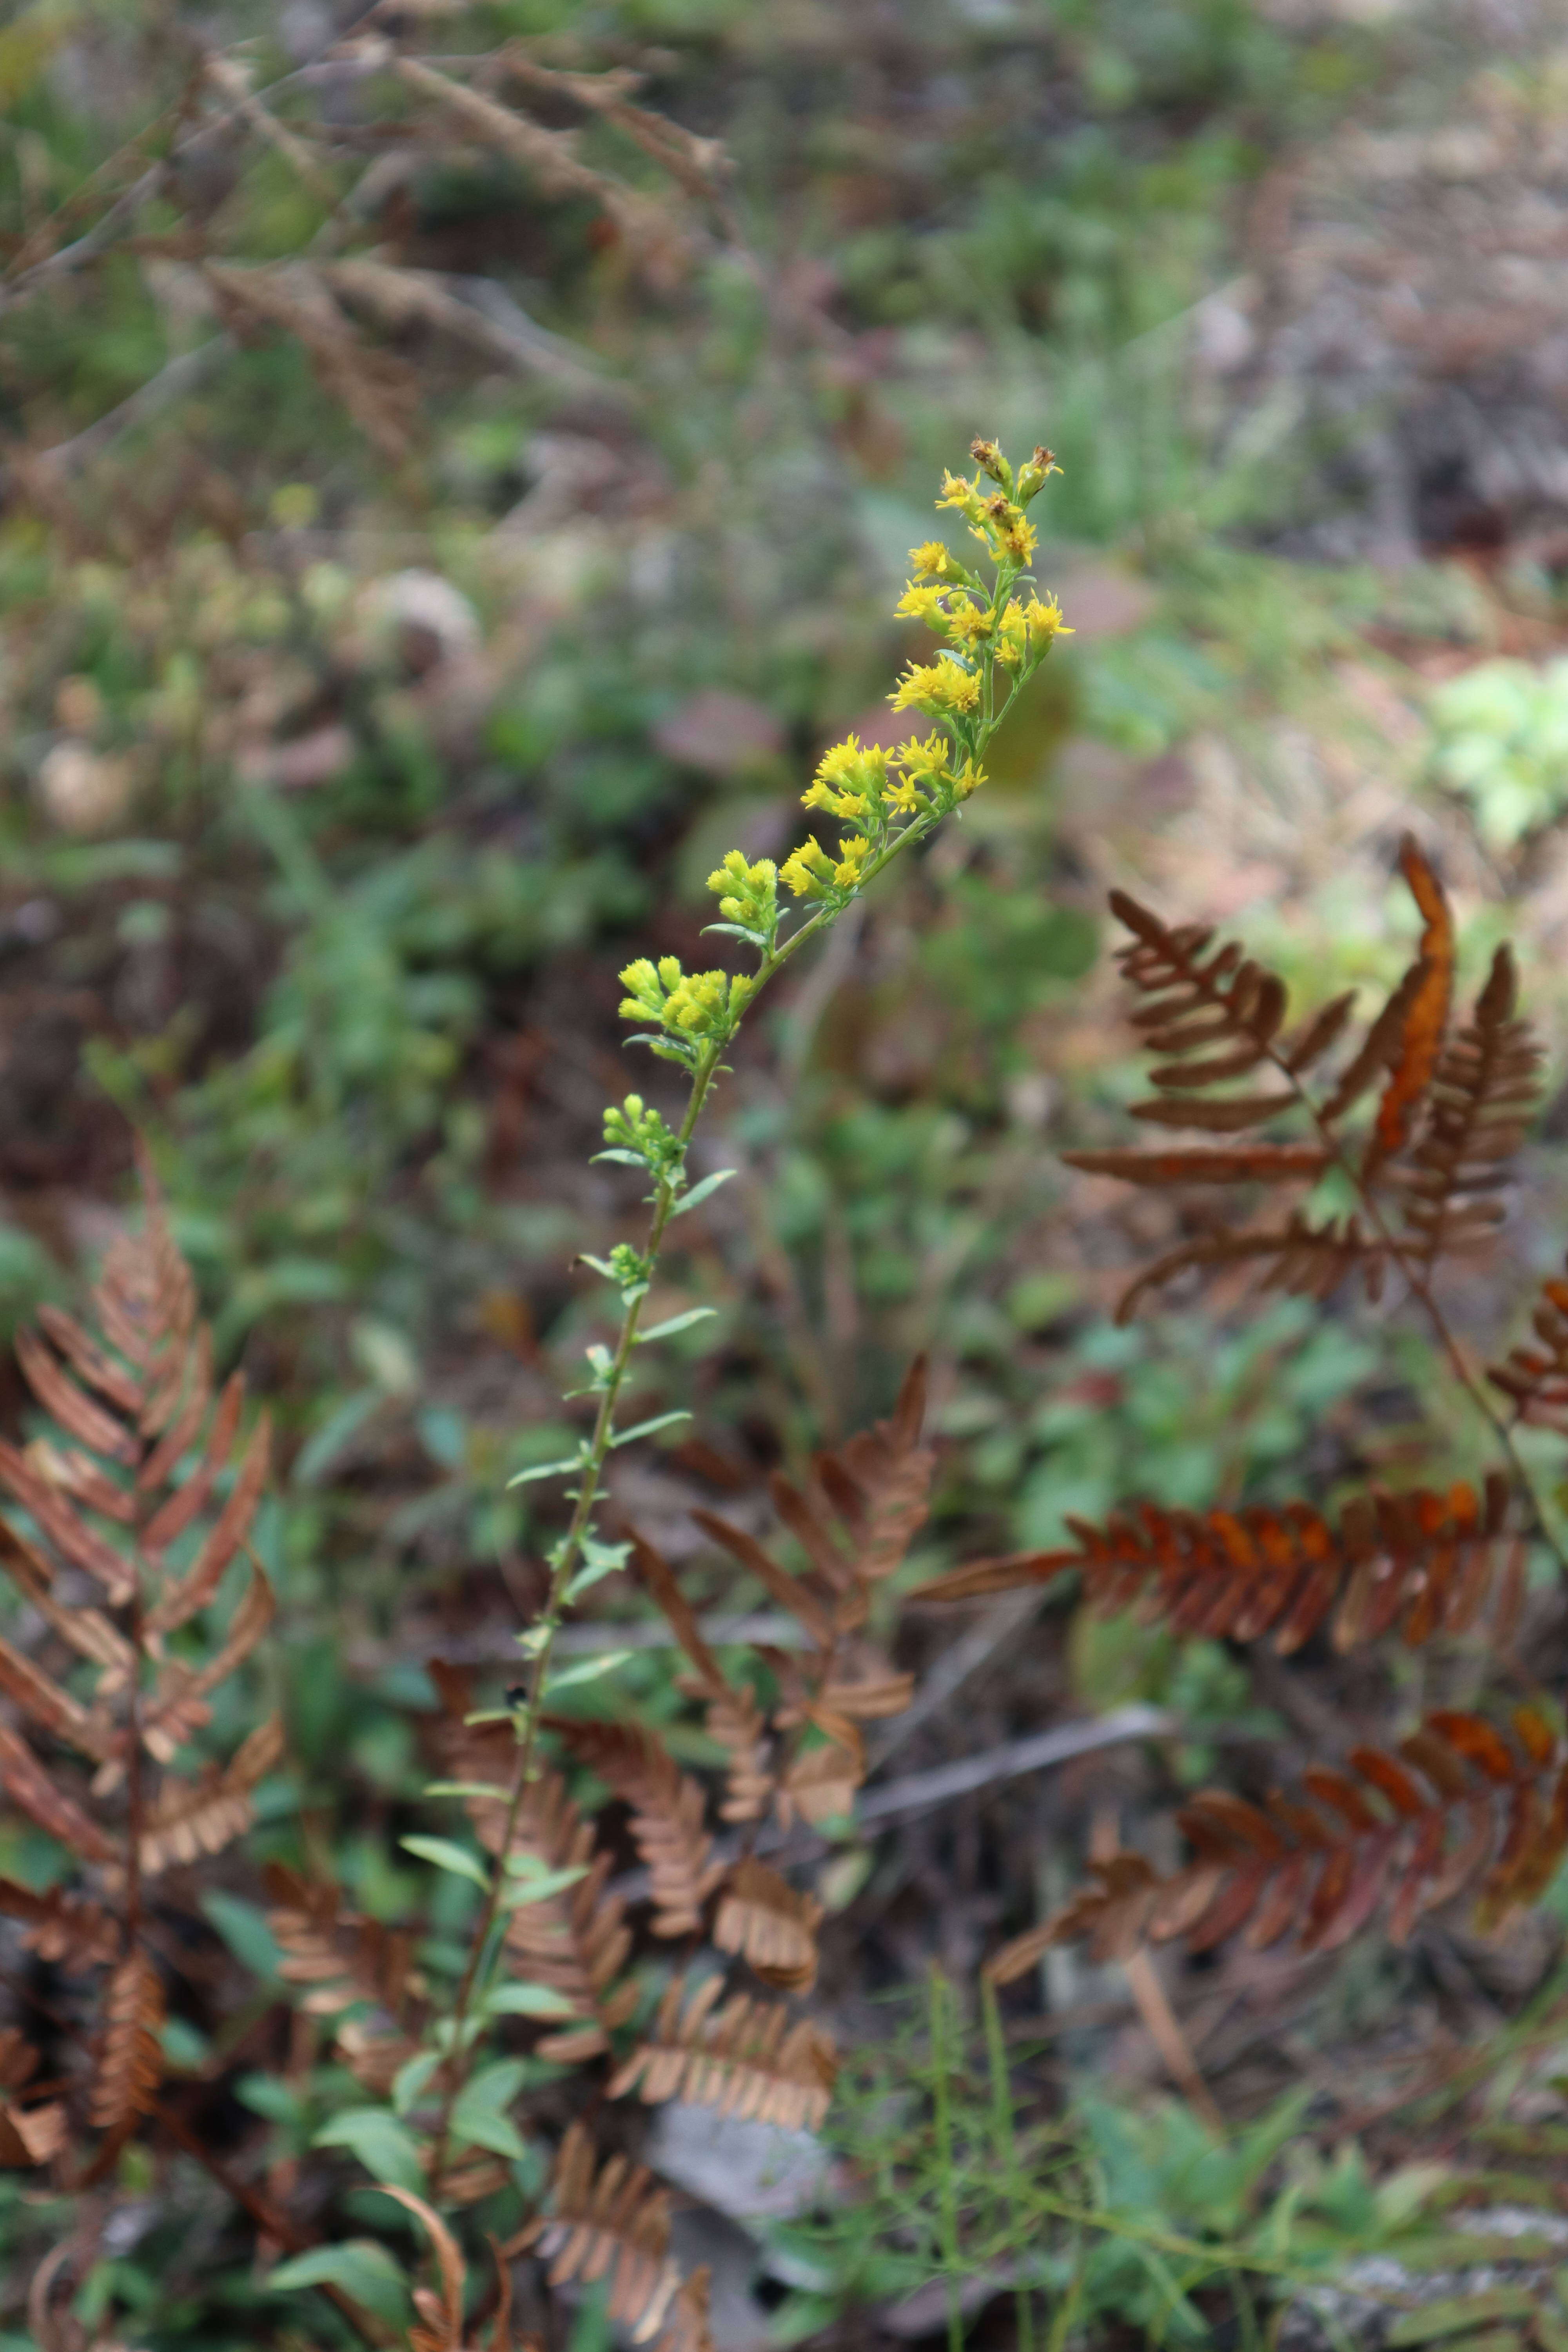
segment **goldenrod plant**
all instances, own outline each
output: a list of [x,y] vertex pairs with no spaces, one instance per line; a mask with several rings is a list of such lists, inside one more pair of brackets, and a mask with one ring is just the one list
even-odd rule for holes
[[[239,2202],[275,2256],[265,2297],[318,2296],[312,2327],[426,2352],[511,2345],[511,2263],[536,2252],[551,2291],[604,2280],[610,2316],[661,2352],[704,2352],[707,2285],[670,2256],[670,2197],[596,2121],[605,2101],[683,2101],[799,2128],[823,2124],[837,2065],[832,2039],[810,2012],[822,1903],[765,1858],[763,1834],[847,1816],[868,1766],[862,1725],[900,1712],[913,1690],[868,1636],[873,1604],[924,1521],[935,1456],[923,1439],[924,1365],[911,1368],[889,1417],[772,1486],[779,1529],[806,1565],[719,1516],[696,1513],[702,1532],[798,1624],[797,1643],[740,1669],[715,1654],[670,1563],[632,1529],[607,1534],[599,1517],[610,1454],[686,1416],[619,1417],[637,1350],[689,1327],[704,1308],[644,1322],[668,1231],[723,1180],[689,1175],[690,1146],[747,1013],[780,970],[984,785],[986,747],[1064,624],[1033,583],[1031,506],[1056,468],[1043,447],[1016,471],[994,442],[975,442],[973,478],[944,476],[940,506],[961,516],[980,555],[968,562],[937,541],[918,549],[900,615],[921,619],[942,641],[931,661],[911,663],[889,698],[932,722],[925,736],[889,748],[848,738],[826,753],[803,800],[837,827],[829,847],[814,835],[779,866],[732,849],[711,874],[719,934],[752,968],[687,972],[674,957],[637,960],[621,974],[634,1040],[683,1072],[687,1099],[673,1123],[637,1092],[605,1111],[603,1158],[647,1181],[646,1235],[588,1262],[619,1304],[616,1339],[586,1349],[591,1425],[573,1454],[520,1475],[564,1492],[542,1605],[520,1638],[521,1673],[499,1706],[476,1707],[465,1676],[434,1660],[444,1777],[425,1794],[462,1802],[474,1835],[405,1834],[402,1855],[430,1867],[425,1938],[367,1916],[321,1868],[270,1866],[267,1919],[204,1885],[203,1866],[244,1832],[283,1738],[271,1717],[238,1748],[208,1735],[215,1692],[260,1656],[272,1589],[250,1545],[268,1460],[264,1420],[246,1438],[238,1378],[213,1402],[212,1349],[154,1187],[142,1240],[116,1244],[86,1327],[53,1309],[18,1354],[51,1431],[0,1462],[25,1529],[4,1531],[4,1565],[61,1652],[66,1682],[0,1643],[0,1683],[35,1744],[0,1725],[0,1769],[11,1804],[59,1850],[46,1895],[0,1877],[0,1908],[56,1980],[48,2015],[69,2028],[80,2054],[58,2078],[15,2032],[0,2052],[0,2161],[84,2188],[154,2146],[182,2149]],[[289,2066],[247,2078],[247,2095],[281,2131],[280,2164],[265,2187],[237,2174],[172,2095],[184,1974],[205,1918],[299,2007]],[[575,1604],[615,1571],[628,1570],[666,1619],[681,1653],[689,1738],[669,1742],[610,1695],[624,1652],[561,1660],[557,1635]],[[304,2160],[328,2174],[350,2158],[419,2225],[438,2284],[416,2285],[384,2233],[301,2220],[288,2188]],[[96,2261],[95,2224],[61,2239],[32,2295],[40,2342],[66,2341],[65,2297]],[[602,1810],[624,1802],[646,1881],[625,1887]],[[495,2294],[453,2231],[468,2211],[498,2248]],[[724,1761],[713,1789],[676,1760],[699,1736]],[[90,1607],[55,1585],[85,1575],[102,1590]]]

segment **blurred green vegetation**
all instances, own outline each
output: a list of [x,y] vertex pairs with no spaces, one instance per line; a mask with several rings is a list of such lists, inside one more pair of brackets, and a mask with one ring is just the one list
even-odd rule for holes
[[[265,138],[194,151],[146,207],[140,245],[0,310],[0,425],[11,454],[0,536],[0,989],[10,1046],[0,1077],[0,1309],[6,1328],[99,1245],[126,1190],[132,1125],[147,1137],[217,1329],[280,1420],[284,1471],[258,1540],[280,1597],[282,1641],[267,1673],[289,1716],[291,1766],[262,1792],[258,1853],[325,1853],[369,1915],[396,1919],[416,1885],[395,1841],[419,1822],[421,1658],[451,1635],[505,1625],[534,1589],[529,1504],[506,1476],[562,1449],[564,1376],[595,1311],[571,1263],[629,1230],[629,1190],[585,1163],[606,1097],[634,1081],[617,1039],[616,969],[632,953],[695,948],[707,869],[732,841],[772,854],[822,741],[876,715],[906,636],[887,616],[935,475],[981,429],[1057,450],[1041,570],[1078,629],[998,752],[994,784],[923,870],[900,877],[759,1029],[721,1101],[712,1154],[742,1169],[677,1260],[672,1303],[718,1306],[717,1347],[673,1351],[645,1407],[695,1402],[709,1457],[660,1455],[635,1503],[675,1514],[713,1465],[742,1480],[881,1411],[910,1353],[931,1347],[942,1370],[942,1504],[913,1581],[950,1543],[1044,1544],[1136,1486],[1167,1504],[1282,1494],[1344,1473],[1373,1350],[1353,1311],[1325,1323],[1289,1302],[1204,1339],[1180,1316],[1124,1334],[1106,1323],[1119,1231],[1064,1229],[1055,1149],[1127,1093],[1122,1045],[1068,1022],[1102,944],[1072,760],[1157,765],[1204,728],[1237,741],[1300,704],[1394,591],[1368,575],[1303,578],[1258,550],[1296,479],[1288,449],[1217,464],[1193,378],[1192,312],[1228,270],[1245,208],[1272,159],[1324,133],[1383,84],[1394,36],[1327,16],[1291,31],[1245,0],[776,0],[520,1],[420,17],[420,46],[470,56],[521,38],[546,63],[641,70],[641,96],[734,159],[729,214],[664,269],[642,267],[593,206],[479,151],[407,158],[383,211],[353,226]],[[303,136],[336,19],[326,6],[189,11],[36,1],[0,30],[0,230],[12,254],[149,124],[166,146],[195,64],[219,40]],[[187,242],[193,221],[254,265],[347,250],[498,289],[576,371],[506,372],[414,326],[384,336],[418,381],[419,420],[392,452],[288,332],[235,331],[211,364],[169,389],[170,365],[225,329]],[[184,2263],[178,2201],[89,2284],[84,2322],[118,2297],[150,2345],[256,2343],[260,2288]],[[1128,2118],[1085,2110],[1110,2204],[1196,2230],[1211,2210],[1191,2118]],[[1215,1645],[1109,1644],[1079,1633],[1068,1677],[1090,1702],[1151,1696],[1212,1724],[1241,1710],[1246,1685]],[[311,152],[405,155],[406,107],[344,87]],[[1237,2155],[1211,2206],[1227,2244],[1273,2243],[1264,2136]],[[247,2075],[237,2100],[302,2149],[331,2100],[307,2071],[291,2089]],[[1144,2324],[1163,2293],[1110,2240],[1083,2306]],[[215,1892],[214,1932],[266,1975],[265,1927],[247,1895]],[[582,147],[676,210],[668,184],[592,122]],[[637,1706],[658,1717],[668,1664],[652,1652],[626,1676]],[[49,457],[109,415],[108,437],[65,467]],[[40,1857],[8,1832],[0,1864],[26,1877]],[[860,2292],[865,2248],[832,2257]],[[1366,2184],[1347,2234],[1378,2222]],[[112,413],[160,380],[146,414]]]

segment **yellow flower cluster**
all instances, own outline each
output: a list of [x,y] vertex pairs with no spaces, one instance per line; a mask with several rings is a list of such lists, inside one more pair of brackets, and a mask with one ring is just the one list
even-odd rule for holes
[[812,836],[785,861],[780,876],[796,896],[825,898],[837,891],[853,889],[858,883],[873,845],[864,835],[851,835],[841,841],[837,862]]
[[879,809],[888,787],[889,754],[881,746],[861,746],[853,734],[827,752],[819,764],[814,781],[802,798],[804,807],[817,808],[847,822],[863,821]]
[[657,964],[646,958],[636,960],[620,973],[621,983],[629,992],[619,1008],[623,1018],[650,1018],[676,1035],[727,1038],[754,991],[753,980],[716,971],[687,975],[676,957],[664,957]]
[[889,698],[896,711],[913,709],[936,717],[972,713],[978,708],[981,687],[980,677],[951,659],[941,658],[932,665],[911,665]]
[[[980,756],[1006,704],[1066,626],[1057,599],[1013,595],[1037,542],[1024,510],[1057,467],[1050,450],[1038,446],[1016,473],[995,442],[978,438],[970,448],[979,470],[973,480],[945,472],[937,504],[962,513],[995,568],[989,586],[938,540],[910,551],[911,574],[896,613],[921,621],[948,643],[932,662],[910,664],[889,698],[895,711],[917,710],[940,722],[930,735],[893,750],[850,736],[826,752],[802,801],[847,827],[834,854],[811,836],[778,866],[732,849],[708,879],[726,924],[763,950],[764,977],[777,949],[779,884],[826,908],[846,901],[908,827],[949,814],[984,781]],[[643,960],[626,969],[625,1013],[656,1020],[689,1060],[694,1038],[728,1038],[755,983],[715,972],[687,976],[673,958],[656,965]],[[1000,699],[992,699],[999,673],[1006,673]]]

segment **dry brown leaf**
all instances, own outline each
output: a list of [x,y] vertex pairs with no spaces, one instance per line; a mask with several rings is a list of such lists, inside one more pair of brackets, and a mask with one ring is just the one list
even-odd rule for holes
[[778,1990],[798,1994],[807,1992],[816,1981],[818,1959],[816,1931],[824,1916],[822,1905],[810,1895],[795,1890],[779,1873],[752,1856],[735,1864],[724,1887],[713,1932],[714,1945],[721,1951],[742,1954],[761,1979]]

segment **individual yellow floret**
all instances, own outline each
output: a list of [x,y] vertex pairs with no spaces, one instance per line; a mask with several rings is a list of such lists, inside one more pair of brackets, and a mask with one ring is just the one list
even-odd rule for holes
[[955,599],[947,614],[947,628],[950,638],[966,648],[972,647],[989,634],[991,624],[990,606],[977,604],[966,598]]
[[942,541],[923,542],[909,551],[909,562],[917,578],[943,579],[952,576],[956,569],[951,551]]
[[984,512],[984,505],[979,488],[979,477],[973,482],[944,469],[941,494],[935,502],[939,509],[944,507],[955,509],[973,523],[979,523]]
[[824,895],[832,883],[834,863],[812,835],[793,853],[781,868],[781,878],[797,897]]
[[1037,493],[1050,475],[1061,472],[1052,450],[1037,444],[1031,457],[1019,470],[1014,488],[1015,498],[1020,505],[1025,505]]
[[833,869],[832,880],[838,888],[849,888],[857,886],[860,880],[862,870],[871,851],[871,844],[865,836],[854,835],[840,842],[839,858]]
[[1007,668],[1016,669],[1022,664],[1028,651],[1029,633],[1025,610],[1016,599],[1008,603],[999,623],[995,648],[995,658]]
[[942,660],[929,666],[912,665],[889,698],[896,711],[912,708],[932,715],[968,712],[977,709],[980,692],[980,677],[953,661]]
[[1025,618],[1028,626],[1032,648],[1042,653],[1058,635],[1075,634],[1065,625],[1059,603],[1053,594],[1043,601],[1037,596],[1033,596],[1025,609]]
[[918,584],[910,581],[895,609],[895,616],[913,618],[933,630],[941,630],[947,619],[940,589],[932,584]]

